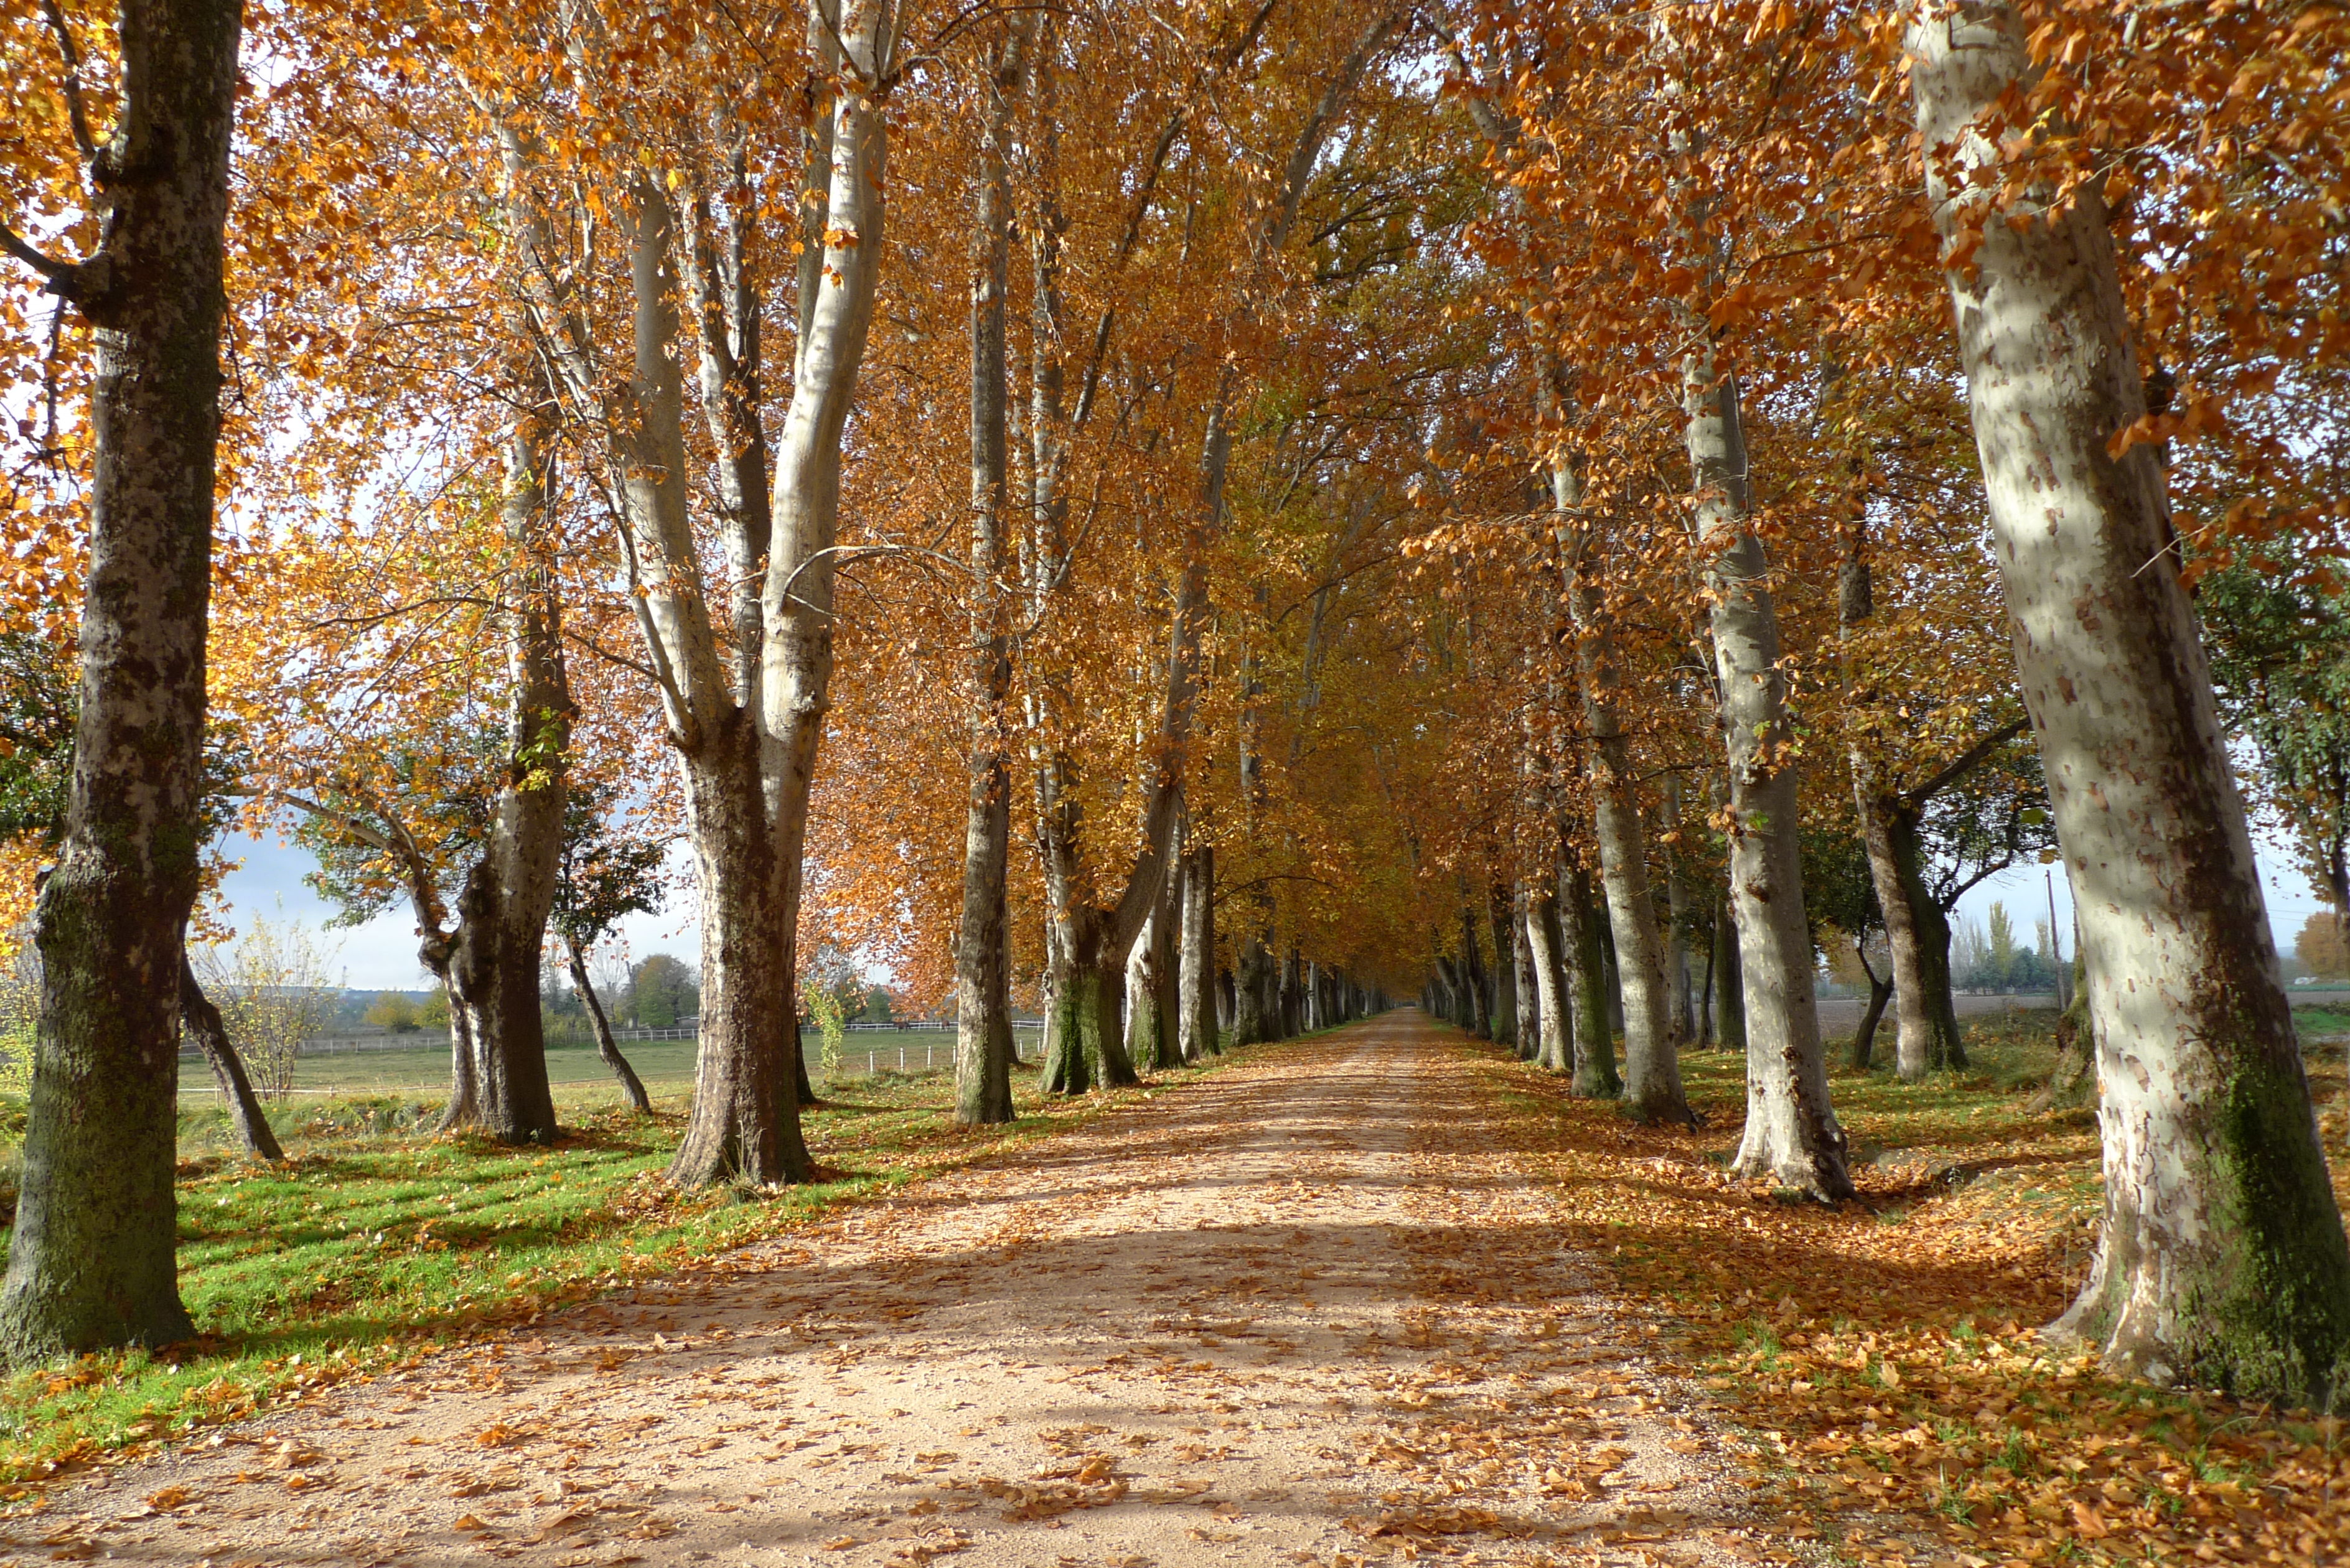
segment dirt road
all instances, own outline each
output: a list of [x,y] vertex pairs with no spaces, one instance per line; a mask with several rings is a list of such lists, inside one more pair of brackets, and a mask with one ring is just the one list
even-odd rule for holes
[[1490,1564],[1685,1563],[1748,1557],[1711,1437],[1640,1357],[1638,1325],[1613,1311],[1589,1266],[1558,1246],[1543,1189],[1521,1176],[1498,1113],[1461,1070],[1458,1037],[1408,1011],[1284,1047],[1005,1158],[855,1210],[688,1282],[621,1297],[63,1490],[5,1544],[28,1563],[63,1556],[229,1564],[657,1563],[1039,1566],[1338,1563],[1427,1554]]

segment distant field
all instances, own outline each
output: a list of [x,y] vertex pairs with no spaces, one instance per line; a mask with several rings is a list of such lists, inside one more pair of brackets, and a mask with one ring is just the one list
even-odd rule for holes
[[[298,1058],[292,1086],[305,1097],[338,1095],[438,1096],[450,1081],[450,1054],[445,1041],[411,1049],[343,1053]],[[954,1038],[951,1031],[875,1031],[852,1033],[844,1043],[837,1076],[846,1080],[866,1076],[868,1071],[899,1072],[913,1074],[951,1068]],[[619,1086],[592,1047],[552,1047],[546,1054],[550,1082],[558,1107],[579,1110],[619,1104]],[[656,1099],[685,1096],[692,1086],[696,1045],[691,1041],[621,1042],[620,1049]],[[208,1101],[215,1096],[208,1075],[199,1063],[182,1061],[181,1095]],[[1033,1059],[1039,1048],[1037,1033],[1024,1030],[1016,1036],[1022,1055]],[[812,1075],[821,1082],[828,1075],[817,1064],[818,1040],[812,1033],[807,1040]]]

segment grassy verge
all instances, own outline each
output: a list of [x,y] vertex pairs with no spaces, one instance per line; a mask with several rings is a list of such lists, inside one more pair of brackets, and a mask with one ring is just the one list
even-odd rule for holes
[[[334,1382],[368,1377],[494,1324],[703,1264],[731,1248],[790,1230],[819,1211],[1076,1127],[1118,1104],[1247,1057],[1236,1052],[1210,1065],[1159,1075],[1146,1087],[1069,1101],[1038,1095],[1034,1067],[1014,1075],[1018,1124],[972,1132],[952,1127],[951,1074],[886,1074],[819,1085],[829,1098],[804,1119],[822,1179],[779,1194],[675,1190],[660,1179],[684,1119],[682,1097],[660,1099],[651,1119],[606,1108],[576,1113],[553,1149],[508,1149],[477,1138],[428,1137],[438,1105],[403,1095],[298,1101],[279,1117],[288,1159],[266,1168],[235,1156],[213,1108],[183,1109],[179,1220],[180,1285],[201,1337],[167,1349],[88,1355],[0,1377],[0,1498],[79,1461],[237,1417]],[[21,1106],[5,1135],[21,1135]]]
[[[1724,1173],[1743,1115],[1743,1064],[1719,1052],[1686,1054],[1682,1068],[1703,1130],[1635,1128],[1607,1105],[1566,1099],[1559,1081],[1491,1053],[1476,1064],[1515,1107],[1531,1161],[1559,1184],[1575,1241],[1611,1264],[1626,1293],[1656,1308],[1672,1343],[1745,1439],[1754,1505],[1829,1561],[1847,1563],[2311,1563],[2350,1560],[2350,1445],[2340,1421],[2116,1381],[2035,1333],[2067,1304],[2088,1263],[2101,1194],[2095,1116],[2084,1106],[2033,1114],[2027,1102],[2054,1060],[2049,1020],[2027,1014],[1972,1021],[1970,1069],[1907,1086],[1885,1074],[1836,1073],[1832,1086],[1866,1201],[1834,1212]],[[2339,1196],[2350,1205],[2350,1159],[2342,1158],[2344,1080],[2340,1051],[2324,1045],[2311,1056]]]

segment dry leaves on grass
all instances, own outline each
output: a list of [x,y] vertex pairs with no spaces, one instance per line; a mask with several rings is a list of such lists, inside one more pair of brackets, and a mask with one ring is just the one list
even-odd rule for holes
[[[1883,1116],[1839,1106],[1856,1146],[1889,1134],[1940,1147],[1859,1165],[1855,1172],[1867,1202],[1831,1210],[1730,1179],[1706,1158],[1737,1138],[1738,1102],[1716,1093],[1704,1132],[1632,1127],[1606,1106],[1568,1099],[1555,1078],[1484,1053],[1474,1068],[1542,1107],[1517,1117],[1532,1165],[1550,1176],[1565,1239],[1605,1258],[1627,1293],[1655,1308],[1730,1421],[1748,1430],[1753,1506],[1775,1513],[1784,1532],[1872,1562],[2136,1563],[2161,1560],[2315,1565],[2350,1560],[2350,1448],[2342,1424],[2118,1382],[2037,1335],[2075,1289],[2096,1190],[2095,1139],[2075,1116],[2025,1115],[2020,1096],[1939,1090],[1939,1097],[1839,1078],[1839,1101],[1894,1100]],[[1709,1086],[1708,1055],[1686,1056],[1695,1099]]]

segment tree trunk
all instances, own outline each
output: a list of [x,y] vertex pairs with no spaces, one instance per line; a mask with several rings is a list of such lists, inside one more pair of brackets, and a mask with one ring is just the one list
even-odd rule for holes
[[[806,1179],[812,1168],[798,1123],[795,1080],[784,1057],[795,1013],[793,920],[785,916],[785,859],[796,872],[798,838],[777,831],[791,785],[779,773],[784,757],[762,732],[757,692],[772,653],[761,638],[740,654],[759,653],[731,684],[723,669],[688,519],[672,212],[665,190],[648,174],[635,185],[629,245],[634,306],[632,369],[613,419],[639,622],[656,667],[666,672],[661,695],[671,742],[679,753],[698,884],[703,983],[691,1113],[667,1176],[681,1187],[739,1179],[757,1187]],[[723,465],[754,544],[762,514],[763,449],[722,404],[713,414],[734,462]],[[703,326],[704,381],[735,385],[730,400],[756,389],[748,341],[741,367],[726,361],[727,336]],[[738,618],[773,629],[775,622],[737,606]],[[828,590],[828,580],[795,590],[803,597]]]
[[1748,1038],[1749,1115],[1735,1168],[1838,1202],[1855,1194],[1845,1163],[1846,1138],[1830,1105],[1814,984],[1814,950],[1802,890],[1799,802],[1776,622],[1761,542],[1748,525],[1747,461],[1736,379],[1717,368],[1709,338],[1682,358],[1686,438],[1695,483],[1698,534],[1707,553],[1711,627],[1728,752],[1731,817],[1731,892],[1737,917]]
[[[757,1182],[805,1179],[812,1168],[798,1120],[796,1074],[781,1072],[785,1029],[796,1015],[796,941],[808,801],[829,693],[833,655],[833,555],[838,512],[842,438],[867,341],[884,247],[888,127],[884,105],[861,91],[844,91],[829,103],[830,158],[812,301],[804,294],[795,376],[776,450],[772,531],[759,610],[763,627],[757,691],[758,744],[752,775],[762,780],[767,845],[766,940],[780,961],[773,989],[781,992],[762,1038],[749,1032],[712,1041],[706,1028],[698,1058],[696,1103],[671,1178],[691,1185],[737,1176]],[[841,12],[837,52],[867,80],[879,80],[896,54],[896,13],[879,5]],[[767,1080],[769,1136],[754,1145],[727,1130],[746,1128],[723,1098],[705,1114],[703,1086],[719,1087],[730,1075]]]
[[1511,898],[1511,946],[1515,999],[1515,1040],[1520,1061],[1539,1060],[1544,1048],[1542,1003],[1528,928],[1532,915],[1526,881],[1522,877],[1513,880]]
[[1265,1043],[1274,1038],[1275,1017],[1268,1005],[1270,954],[1261,934],[1253,931],[1243,940],[1235,979],[1234,1038],[1235,1046]]
[[962,918],[955,952],[957,1018],[955,1120],[964,1126],[1002,1124],[1014,1119],[1009,1075],[1014,1043],[1010,1020],[1006,883],[1010,827],[1009,722],[1010,641],[1005,615],[1005,523],[1008,494],[1006,331],[1011,200],[1006,170],[1012,98],[1020,78],[1022,32],[1001,23],[985,61],[978,172],[974,183],[970,392],[972,528],[970,562],[972,603],[965,704],[971,729]]
[[2048,1081],[2028,1104],[2028,1109],[2036,1115],[2069,1099],[2089,1078],[2097,1058],[2094,1030],[2088,1012],[2084,961],[2078,947],[2076,930],[2076,952],[2071,967],[2072,998],[2061,1012],[2054,1030],[2057,1056]]
[[1930,1071],[1968,1065],[1961,1030],[1957,1018],[1950,963],[1951,934],[1946,915],[1927,884],[1924,846],[1915,810],[1898,801],[1881,818],[1888,836],[1895,872],[1910,928],[1919,1008],[1925,1019],[1924,1059],[1921,1066],[1907,1061],[1898,1064],[1907,1081],[1915,1081]]
[[1213,846],[1205,843],[1188,848],[1181,865],[1182,891],[1180,922],[1179,1034],[1180,1054],[1185,1061],[1198,1062],[1221,1052],[1218,1021],[1218,990],[1213,919]]
[[1054,1016],[1048,1020],[1048,1048],[1042,1082],[1046,1092],[1066,1094],[1135,1085],[1140,1080],[1124,1046],[1125,954],[1111,950],[1106,928],[1114,922],[1102,912],[1079,906],[1062,939],[1066,972],[1055,981]]
[[77,306],[95,330],[88,541],[74,762],[60,858],[37,898],[37,941],[45,969],[19,1200],[0,1303],[0,1352],[23,1364],[64,1352],[183,1340],[193,1329],[175,1287],[177,1050],[184,926],[199,885],[206,639],[217,434],[223,234],[241,19],[237,0],[121,0],[122,111],[91,176],[109,204],[99,256],[78,267],[47,268],[49,290]]
[[1520,1038],[1518,1031],[1517,970],[1509,901],[1502,884],[1498,880],[1488,883],[1488,925],[1493,947],[1492,1001],[1492,1037],[1497,1043],[1516,1046]]
[[1621,977],[1609,923],[1604,919],[1595,921],[1596,939],[1598,942],[1606,1022],[1610,1034],[1620,1033],[1625,1027],[1626,1011]]
[[778,845],[761,793],[745,785],[761,778],[762,739],[752,713],[737,710],[686,760],[687,798],[701,898],[702,988],[692,1108],[681,1146],[669,1168],[670,1179],[689,1187],[737,1179],[756,1187],[806,1180],[813,1170],[798,1116],[797,1076],[786,1056],[797,1008],[793,947],[784,918]]
[[453,1016],[462,1008],[473,1061],[470,1085],[455,1085],[442,1128],[479,1127],[502,1143],[551,1145],[558,1134],[546,1064],[540,968],[562,851],[565,769],[571,712],[546,505],[545,470],[554,413],[551,396],[542,393],[537,404],[524,410],[508,442],[503,517],[507,542],[522,566],[504,617],[508,664],[505,763],[484,844],[460,895],[445,969]]
[[1125,977],[1128,1001],[1126,1054],[1138,1067],[1161,1073],[1181,1064],[1176,1033],[1177,979],[1174,963],[1180,892],[1178,877],[1170,875],[1160,898],[1138,934],[1128,955]]
[[[1851,751],[1856,806],[1862,838],[1887,936],[1896,1017],[1896,1072],[1902,1081],[1915,1083],[1926,1076],[1939,1054],[1926,953],[1927,934],[1920,928],[1912,894],[1914,877],[1905,878],[1895,840],[1899,802],[1884,797],[1875,787],[1874,765],[1857,744]],[[1940,990],[1948,1001],[1947,982]]]
[[1461,897],[1460,924],[1462,945],[1461,978],[1466,991],[1464,1028],[1481,1039],[1493,1038],[1493,1018],[1489,1007],[1486,973],[1482,953],[1477,922],[1465,878],[1461,885]]
[[577,942],[566,940],[569,973],[588,1012],[600,1060],[619,1082],[629,1108],[639,1115],[650,1115],[652,1107],[643,1083],[615,1044],[606,1013],[590,981],[583,950]]
[[1694,1041],[1696,1033],[1688,940],[1690,908],[1679,846],[1683,830],[1683,787],[1679,773],[1668,773],[1663,782],[1664,818],[1660,852],[1665,874],[1667,914],[1664,929],[1665,979],[1668,994],[1668,1011],[1675,1041],[1683,1045]]
[[[1281,999],[1278,1010],[1281,1017],[1281,1038],[1293,1041],[1304,1026],[1297,993],[1297,949],[1293,943],[1288,951],[1281,954]],[[1460,1011],[1457,1000],[1453,1011]],[[1459,992],[1456,987],[1454,994],[1457,999]]]
[[1714,1044],[1715,991],[1715,960],[1716,932],[1710,928],[1707,936],[1705,966],[1695,1005],[1698,1031],[1695,1041],[1698,1049],[1711,1049]]
[[1565,1075],[1572,1072],[1575,1057],[1571,983],[1565,961],[1566,939],[1561,926],[1556,898],[1551,888],[1537,883],[1526,886],[1524,898],[1526,911],[1525,934],[1537,1002],[1537,1045],[1533,1058],[1544,1070]]
[[1719,1049],[1744,1054],[1747,1045],[1743,985],[1740,962],[1740,948],[1734,908],[1725,899],[1717,909],[1712,950],[1713,983],[1717,1016],[1716,1044]]
[[1584,1097],[1616,1098],[1624,1092],[1615,1056],[1614,1033],[1609,1023],[1602,924],[1589,873],[1571,852],[1559,872],[1557,903],[1563,967],[1569,987],[1572,1093]]
[[1872,1067],[1874,1037],[1894,988],[1890,976],[1880,979],[1868,964],[1865,952],[1857,952],[1858,957],[1867,979],[1869,996],[1864,1013],[1852,1043],[1850,1063],[1856,1070],[1866,1071]]
[[[1932,905],[1924,887],[1914,819],[1900,799],[1882,788],[1865,726],[1859,726],[1848,749],[1860,834],[1887,936],[1896,1013],[1896,1072],[1904,1082],[1918,1082],[1947,1053],[1948,1041],[1938,1029],[1940,1012],[1949,1012],[1956,1027],[1948,982],[1946,924],[1943,929],[1941,981],[1938,991],[1931,981],[1918,904]],[[1846,555],[1839,568],[1839,629],[1846,637],[1874,618],[1873,574],[1867,556],[1865,507],[1856,506],[1848,525]],[[1847,649],[1843,669],[1849,710],[1865,714],[1877,701]],[[1905,876],[1898,837],[1907,827],[1910,868]]]
[[1181,1003],[1180,928],[1182,912],[1181,857],[1178,853],[1168,867],[1160,901],[1149,922],[1154,1003],[1160,1018],[1154,1069],[1167,1072],[1183,1064],[1180,1026]]
[[2023,697],[2041,744],[2056,826],[2077,899],[2101,1092],[2106,1221],[2089,1281],[2056,1331],[2097,1342],[2110,1368],[2220,1386],[2238,1397],[2337,1406],[2350,1390],[2350,1251],[2330,1183],[2247,826],[2232,777],[2192,608],[2176,576],[2163,475],[2145,443],[2114,458],[2107,443],[2146,412],[2099,186],[2022,189],[1999,209],[1954,182],[2002,161],[2002,106],[2027,94],[2032,73],[2022,23],[2006,5],[1981,4],[1912,23],[1908,41],[1929,195],[1939,229],[1970,258],[1948,275]]
[[[1692,1122],[1682,1090],[1666,982],[1666,959],[1647,872],[1645,832],[1635,792],[1631,754],[1617,715],[1621,680],[1612,620],[1592,579],[1586,556],[1596,547],[1588,524],[1562,524],[1568,544],[1566,589],[1574,626],[1589,752],[1586,770],[1608,921],[1617,959],[1624,1005],[1625,1069],[1621,1088],[1628,1110],[1641,1121]],[[1562,517],[1573,514],[1580,496],[1563,481],[1564,463],[1554,463],[1554,487]],[[1602,1077],[1586,1072],[1578,1061],[1578,1081],[1601,1093]],[[1606,1052],[1606,1085],[1614,1085],[1612,1042]]]
[[181,1021],[185,1033],[194,1040],[212,1070],[224,1104],[246,1151],[266,1161],[279,1161],[285,1157],[216,1007],[208,1000],[183,955],[181,971]]
[[801,1108],[812,1107],[824,1103],[815,1088],[808,1068],[806,1048],[804,1019],[796,1010],[790,1023],[790,1050],[793,1064],[793,1076],[797,1105]]

